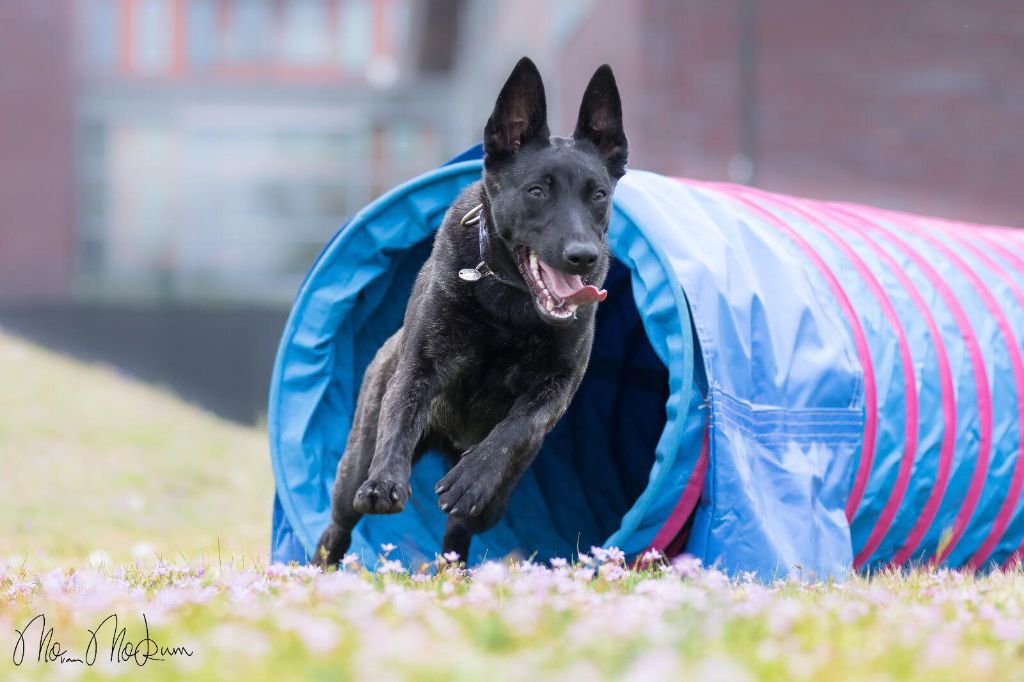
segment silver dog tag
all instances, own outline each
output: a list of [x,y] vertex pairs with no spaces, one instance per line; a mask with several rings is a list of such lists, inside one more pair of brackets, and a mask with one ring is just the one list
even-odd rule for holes
[[468,282],[476,282],[482,277],[481,273],[477,269],[467,268],[465,269],[461,269],[458,273],[459,278]]

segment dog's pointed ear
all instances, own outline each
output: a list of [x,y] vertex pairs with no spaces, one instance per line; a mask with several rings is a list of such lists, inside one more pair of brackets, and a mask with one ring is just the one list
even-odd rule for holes
[[618,89],[611,67],[606,64],[599,67],[592,77],[584,93],[576,126],[573,136],[576,141],[584,140],[594,144],[604,159],[610,174],[616,179],[624,175],[628,156],[628,144],[623,128],[621,102]]
[[517,64],[500,92],[493,111],[485,126],[484,137],[484,151],[489,156],[500,156],[513,153],[530,141],[540,139],[547,142],[550,135],[547,123],[546,101],[543,83],[538,69],[529,58],[523,57]]

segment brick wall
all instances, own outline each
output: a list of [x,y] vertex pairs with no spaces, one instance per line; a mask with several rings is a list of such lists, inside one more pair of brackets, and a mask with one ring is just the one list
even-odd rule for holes
[[[582,84],[596,64],[610,60],[619,75],[635,165],[667,173],[730,180],[730,164],[740,152],[751,151],[755,164],[754,183],[770,189],[811,196],[852,200],[950,217],[1024,226],[1024,3],[1014,0],[938,1],[874,0],[846,3],[805,0],[746,0],[755,17],[753,36],[754,143],[748,151],[741,142],[742,129],[740,35],[741,0],[645,0],[635,3],[600,0],[595,11],[567,47],[560,81]],[[561,107],[574,112],[580,95],[572,89],[561,96],[576,102]]]
[[73,143],[69,0],[48,0],[44,2],[0,2],[0,154],[4,155],[0,168],[0,301],[65,298],[69,294],[74,254],[73,209]]

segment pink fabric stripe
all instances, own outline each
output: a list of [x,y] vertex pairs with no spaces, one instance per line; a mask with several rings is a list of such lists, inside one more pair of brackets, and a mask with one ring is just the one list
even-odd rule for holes
[[[1019,263],[1024,257],[1024,249],[1021,245],[1010,240],[1001,239],[1002,235],[997,236],[990,231],[986,231],[983,236],[989,243],[997,244],[1002,253],[1009,254],[1009,257]],[[1011,243],[1005,244],[1002,242],[1009,242]]]
[[[978,455],[967,494],[954,522],[951,539],[934,561],[942,562],[949,556],[963,535],[980,498],[987,472],[991,454],[993,417],[991,393],[979,344],[964,310],[941,276],[918,254],[890,230],[885,231],[890,240],[903,244],[907,251],[936,287],[947,304],[963,334],[971,360],[978,402],[980,430]],[[928,242],[967,277],[993,316],[1002,313],[987,289],[977,276],[951,249],[925,230],[902,223],[903,228],[917,234]],[[855,207],[855,211],[869,215],[874,211],[867,207]]]
[[[1024,259],[1004,246],[1004,240],[996,237],[994,233],[990,231],[985,233],[982,237],[986,244],[1018,271],[1024,274]],[[1013,568],[1024,559],[1024,541],[1022,545],[1015,550],[1007,559],[1003,565],[1004,570]],[[1023,423],[1020,428],[1024,428]]]
[[696,506],[702,492],[708,466],[710,442],[709,426],[706,422],[704,430],[701,447],[693,470],[675,507],[645,551],[656,549],[663,553],[676,536],[680,533]]
[[913,214],[896,210],[843,202],[830,202],[837,207],[844,207],[856,212],[866,210],[876,215],[889,217],[899,224],[923,220],[929,223],[947,225],[950,229],[959,230],[969,229],[975,236],[979,236],[997,249],[1006,258],[1020,263],[1024,257],[1024,229],[1010,226],[981,224]]
[[940,222],[955,228],[967,228],[981,230],[994,237],[998,234],[1024,246],[1024,231],[1019,227],[995,224],[981,224],[917,214],[904,211],[839,201],[829,202],[829,204],[841,208],[847,208],[853,211],[864,210],[880,216],[887,216],[901,223],[908,221],[919,221],[923,220],[934,223]]
[[865,390],[865,419],[864,442],[858,469],[845,510],[848,521],[854,517],[868,482],[876,445],[877,423],[877,391],[873,363],[864,331],[849,299],[833,272],[809,242],[779,218],[744,196],[744,191],[735,186],[727,185],[712,185],[716,189],[733,197],[749,209],[784,233],[799,247],[825,278],[850,326],[856,351],[862,366]]
[[780,203],[796,213],[828,237],[832,244],[843,252],[868,286],[881,308],[884,316],[896,336],[901,362],[901,369],[905,389],[904,438],[903,451],[895,484],[864,545],[854,558],[854,569],[860,569],[874,553],[890,529],[910,482],[917,450],[918,434],[918,395],[914,371],[913,359],[903,326],[893,305],[887,294],[867,265],[847,242],[818,216],[790,197],[761,192],[765,199]]
[[917,550],[927,530],[931,526],[947,487],[954,453],[957,418],[955,390],[946,347],[933,315],[924,299],[901,265],[867,233],[874,228],[866,219],[828,204],[823,204],[819,207],[843,225],[861,235],[865,243],[886,265],[909,296],[925,323],[936,351],[942,415],[944,425],[935,482],[920,515],[892,561],[896,565],[906,563]]
[[1024,257],[1016,253],[1005,247],[1001,240],[997,239],[991,235],[986,233],[981,235],[986,244],[1005,260],[1009,262],[1014,268],[1024,274]]
[[[995,318],[1008,347],[1012,373],[1016,384],[1019,439],[1010,487],[985,540],[968,561],[969,565],[979,568],[986,563],[1005,532],[1024,489],[1024,363],[1018,342],[1004,313],[997,305],[998,314]],[[1020,305],[1024,309],[1024,291],[998,262],[965,238],[963,228],[940,221],[929,221],[943,228],[946,233],[974,255],[985,267],[997,275],[1009,288]]]

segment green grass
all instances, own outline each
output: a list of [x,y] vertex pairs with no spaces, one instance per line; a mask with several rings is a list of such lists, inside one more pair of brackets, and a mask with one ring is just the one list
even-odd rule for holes
[[[597,551],[577,565],[547,567],[525,562],[488,564],[468,572],[442,560],[411,575],[385,555],[368,568],[349,560],[343,569],[325,574],[307,567],[268,566],[265,562],[271,483],[263,433],[223,422],[162,392],[128,380],[107,369],[82,365],[0,335],[0,635],[0,679],[145,679],[502,680],[544,679],[593,680],[888,680],[1024,680],[1024,575],[1018,570],[984,576],[948,571],[888,573],[838,584],[789,581],[764,585],[751,576],[734,580],[685,558],[670,565],[656,560],[635,571],[624,567],[618,555]],[[153,641],[192,652],[155,660],[111,661],[112,623],[98,632],[95,664],[39,662],[40,622],[27,629],[19,660],[18,634],[36,614],[44,614],[65,657],[88,657],[89,631],[115,613],[129,643],[144,638],[143,614]]]
[[114,563],[154,552],[167,559],[227,556],[266,556],[273,486],[264,431],[230,424],[159,390],[126,378],[110,368],[81,364],[0,333],[0,558],[20,557],[33,566],[45,566],[56,561],[82,561],[106,553]]
[[613,680],[703,679],[736,682],[747,680],[1019,680],[1024,669],[1024,578],[1019,571],[978,578],[950,571],[856,578],[842,585],[783,582],[765,586],[754,580],[734,580],[687,562],[626,571],[614,560],[605,560],[595,575],[591,567],[570,566],[552,569],[527,563],[489,564],[470,573],[450,566],[412,576],[354,565],[324,574],[306,567],[267,567],[247,564],[137,565],[114,569],[59,569],[35,575],[12,566],[0,571],[0,634],[25,629],[32,616],[43,612],[67,656],[83,658],[89,650],[89,633],[115,613],[129,643],[144,638],[143,613],[155,644],[189,650],[165,660],[110,662],[112,624],[99,631],[95,665],[37,661],[41,623],[27,629],[22,657],[17,657],[17,636],[7,636],[1,669],[28,679],[52,679],[56,669],[94,680],[120,674],[134,680],[143,661],[147,679],[174,680],[190,677],[207,679],[510,680],[534,679]]

